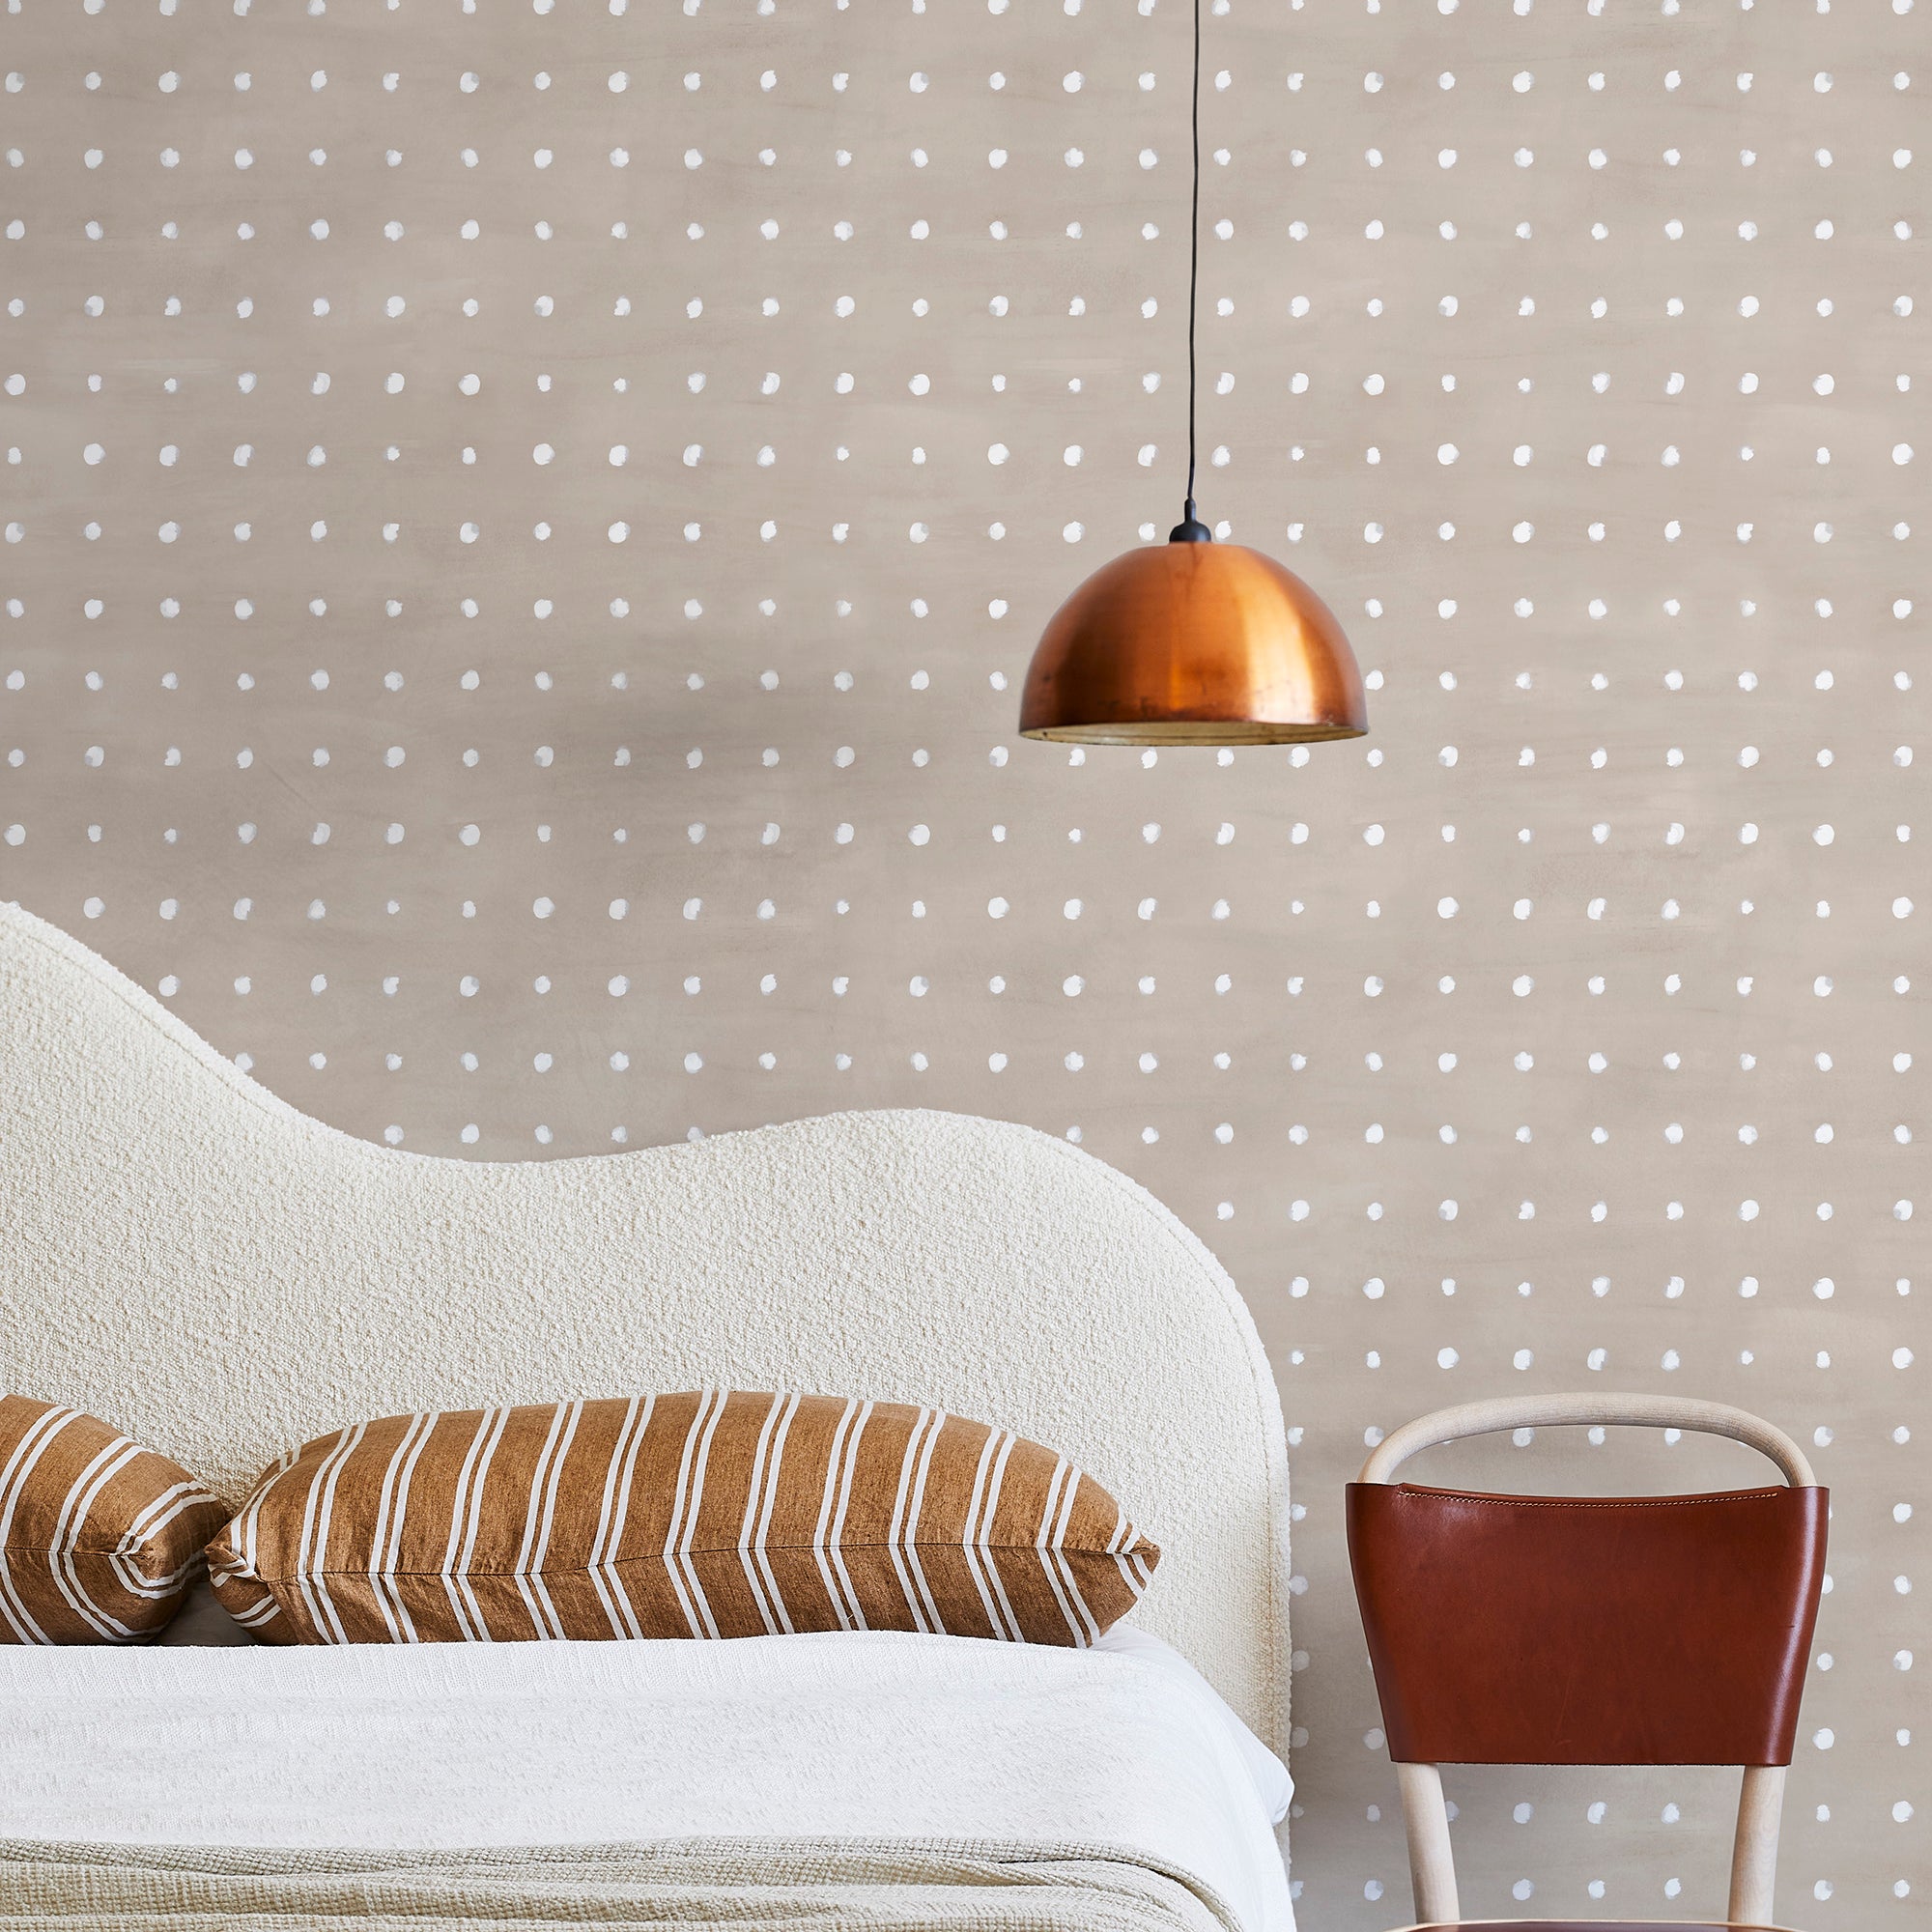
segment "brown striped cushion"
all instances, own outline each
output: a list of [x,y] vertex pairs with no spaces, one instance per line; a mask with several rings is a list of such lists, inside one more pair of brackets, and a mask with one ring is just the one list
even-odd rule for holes
[[922,1631],[1067,1646],[1087,1645],[1138,1601],[1159,1557],[1109,1494],[1048,1448],[934,1408],[832,1397],[712,1391],[407,1416],[355,1425],[311,1442],[268,1472],[208,1553],[213,1588],[227,1610],[267,1643],[360,1643],[561,1638],[724,1637],[842,1630]]
[[218,1501],[171,1460],[134,1445],[106,1424],[80,1411],[14,1395],[0,1396],[0,1643],[67,1644],[135,1641],[156,1634],[168,1623],[201,1567],[202,1550],[227,1514]]

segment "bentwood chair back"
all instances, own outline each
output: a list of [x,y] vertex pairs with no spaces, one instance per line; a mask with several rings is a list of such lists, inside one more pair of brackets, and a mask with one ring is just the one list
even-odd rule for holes
[[[1434,1927],[1461,1923],[1440,1763],[1602,1765],[1736,1764],[1744,1767],[1726,1923],[1754,1928],[1771,1922],[1780,1807],[1821,1588],[1829,1501],[1799,1446],[1768,1422],[1724,1405],[1609,1393],[1501,1399],[1439,1410],[1395,1431],[1375,1450],[1348,1493],[1348,1530],[1354,1578],[1391,1755],[1399,1773],[1418,1919]],[[1422,1449],[1472,1435],[1529,1427],[1584,1424],[1662,1426],[1732,1437],[1760,1451],[1780,1468],[1786,1486],[1727,1493],[1632,1497],[1497,1495],[1419,1487],[1392,1480],[1401,1463]]]

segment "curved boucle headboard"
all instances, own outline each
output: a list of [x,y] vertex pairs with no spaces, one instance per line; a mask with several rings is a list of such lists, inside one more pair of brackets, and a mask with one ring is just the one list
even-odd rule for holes
[[935,1403],[1052,1443],[1106,1483],[1166,1552],[1136,1620],[1184,1650],[1264,1739],[1286,1747],[1287,1474],[1279,1400],[1248,1312],[1208,1250],[1144,1190],[1091,1156],[1030,1128],[926,1111],[847,1114],[610,1156],[501,1165],[418,1156],[363,1143],[298,1113],[248,1078],[124,976],[55,926],[0,903],[0,1389],[80,1406],[181,1462],[232,1500],[281,1451],[350,1420],[418,1409],[700,1386],[786,1387]]

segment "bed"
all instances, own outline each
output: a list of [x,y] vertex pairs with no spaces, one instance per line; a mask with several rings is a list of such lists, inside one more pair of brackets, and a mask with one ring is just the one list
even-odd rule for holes
[[1279,1400],[1248,1314],[1212,1256],[1145,1191],[1074,1148],[1016,1125],[919,1111],[843,1115],[594,1159],[494,1165],[429,1158],[356,1142],[277,1100],[83,945],[14,906],[0,910],[0,1387],[79,1406],[184,1463],[230,1502],[283,1450],[355,1417],[649,1389],[798,1387],[943,1405],[1057,1446],[1124,1500],[1165,1554],[1134,1618],[1086,1651],[883,1633],[747,1639],[272,1650],[242,1646],[0,1650],[0,1927],[648,1924],[1291,1928],[1277,1816],[1286,1810],[1288,1484]]

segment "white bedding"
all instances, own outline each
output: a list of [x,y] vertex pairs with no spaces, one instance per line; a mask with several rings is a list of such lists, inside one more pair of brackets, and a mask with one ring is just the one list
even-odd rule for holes
[[749,1639],[326,1649],[0,1649],[0,1837],[148,1844],[381,1849],[630,1841],[690,1836],[917,1838],[1077,1842],[1128,1849],[1211,1889],[1251,1932],[1293,1932],[1293,1911],[1271,1826],[1287,1810],[1289,1775],[1181,1658],[1155,1640],[1122,1628],[1087,1652],[881,1633]]

